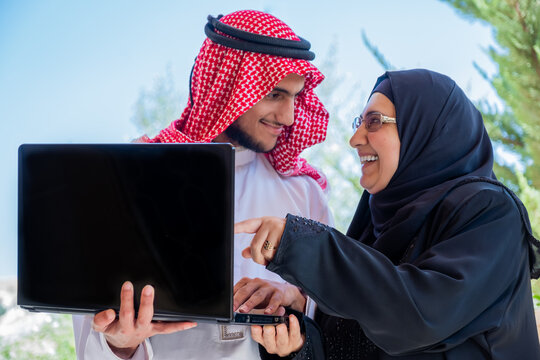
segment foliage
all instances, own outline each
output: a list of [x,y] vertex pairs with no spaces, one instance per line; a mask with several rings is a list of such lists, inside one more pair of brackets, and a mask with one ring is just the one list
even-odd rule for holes
[[492,115],[502,121],[493,124],[501,126],[499,130],[490,132],[491,136],[510,150],[519,154],[525,167],[525,176],[535,188],[540,188],[540,120],[538,116],[540,112],[540,2],[535,0],[441,0],[455,7],[458,12],[468,19],[482,21],[490,25],[493,29],[494,35],[499,47],[492,46],[487,50],[491,58],[498,66],[498,72],[490,78],[477,66],[482,75],[491,82],[500,98],[504,100],[507,106],[502,113],[489,111],[485,112],[486,116]]
[[[540,238],[540,191],[530,186],[524,176],[524,175],[516,171],[520,189],[521,189],[519,196],[528,210],[531,223],[534,235],[536,238]],[[535,306],[540,307],[540,280],[533,280],[532,285],[533,297],[535,302]]]
[[[480,105],[488,132],[495,145],[517,155],[525,171],[523,175],[518,169],[513,171],[513,166],[498,157],[495,171],[499,179],[517,192],[528,210],[533,230],[537,239],[540,234],[540,192],[536,189],[540,188],[540,104],[540,2],[536,0],[442,0],[455,8],[462,15],[471,20],[479,20],[491,25],[499,48],[491,47],[487,50],[491,58],[498,66],[498,72],[490,78],[476,63],[476,68],[493,86],[506,105],[503,111],[498,111],[483,101]],[[532,284],[536,305],[540,307],[540,282],[536,280]]]
[[366,34],[365,31],[362,31],[362,38],[363,42],[366,47],[371,53],[375,58],[380,65],[382,66],[385,71],[396,70],[396,67],[389,62],[389,61],[379,50],[369,39]]
[[48,360],[70,360],[76,358],[71,316],[64,314],[52,314],[49,321],[36,330],[32,330],[28,333],[11,340],[4,339],[0,339],[0,360],[23,359]]
[[533,228],[533,234],[535,237],[540,239],[540,190],[536,189],[529,185],[524,175],[517,171],[516,172],[517,177],[519,184],[520,189],[519,196],[524,204],[528,211],[530,220]]
[[[481,110],[485,126],[492,141],[495,149],[501,149],[508,158],[508,154],[515,154],[515,158],[519,160],[523,164],[523,159],[527,158],[524,141],[522,134],[523,131],[512,112],[508,110],[499,111],[485,100],[480,100],[476,105]],[[515,172],[515,163],[507,161],[504,156],[500,156],[496,151],[495,158],[494,171],[498,179],[514,191],[519,192],[519,182]]]
[[[520,190],[519,196],[526,207],[528,211],[534,236],[540,239],[540,191],[530,186],[523,174],[517,171],[516,172]],[[535,302],[535,306],[540,307],[540,280],[532,280],[532,285],[533,297]]]
[[531,284],[532,286],[533,298],[535,306],[535,307],[540,308],[540,281],[536,280],[532,280]]

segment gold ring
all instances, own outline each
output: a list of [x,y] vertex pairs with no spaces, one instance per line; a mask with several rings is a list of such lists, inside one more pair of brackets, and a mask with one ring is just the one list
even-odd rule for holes
[[263,248],[266,250],[273,250],[275,249],[274,245],[273,245],[267,240],[266,239],[263,245]]

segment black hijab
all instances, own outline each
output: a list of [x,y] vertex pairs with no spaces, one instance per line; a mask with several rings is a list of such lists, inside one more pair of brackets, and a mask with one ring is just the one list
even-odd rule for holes
[[[493,172],[493,150],[480,113],[453,80],[442,74],[422,69],[387,72],[378,79],[373,91],[383,93],[395,104],[398,134],[401,142],[398,168],[386,188],[373,195],[364,192],[348,234],[370,244],[388,256],[394,263],[398,263],[428,215],[452,189],[462,184],[473,181],[486,181],[504,187],[496,178]],[[531,251],[531,270],[534,277],[540,276],[540,243],[532,235],[527,213],[522,203],[511,191],[507,189],[517,204],[528,232]]]

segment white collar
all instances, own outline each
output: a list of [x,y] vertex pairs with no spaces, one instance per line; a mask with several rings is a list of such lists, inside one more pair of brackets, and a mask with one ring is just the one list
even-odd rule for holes
[[246,165],[250,163],[254,160],[256,156],[256,152],[253,151],[244,147],[239,146],[235,146],[235,167],[245,166]]

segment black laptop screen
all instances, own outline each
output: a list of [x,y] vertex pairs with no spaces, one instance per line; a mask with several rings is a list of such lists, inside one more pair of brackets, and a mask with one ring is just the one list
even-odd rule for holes
[[138,302],[143,285],[148,284],[155,286],[155,317],[230,319],[232,304],[232,235],[234,190],[234,149],[226,144],[169,144],[47,145],[25,144],[19,148],[19,199],[18,304],[29,309],[74,312],[94,312],[109,308],[118,309],[120,288],[125,280],[133,282]]

